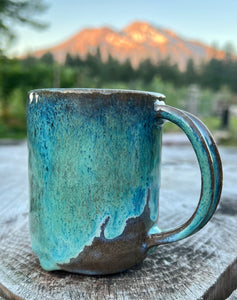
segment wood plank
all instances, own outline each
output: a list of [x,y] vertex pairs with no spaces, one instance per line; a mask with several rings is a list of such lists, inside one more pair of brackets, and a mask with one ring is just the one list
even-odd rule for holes
[[228,300],[236,300],[237,298],[237,290],[235,290],[230,296],[229,298],[228,296]]
[[[177,243],[158,247],[147,258],[142,265],[137,266],[123,273],[110,276],[102,276],[92,277],[62,272],[46,272],[41,269],[36,256],[31,249],[28,227],[27,151],[25,143],[20,145],[0,147],[0,176],[1,180],[0,189],[0,283],[13,293],[25,299],[140,299],[223,299],[229,296],[237,286],[237,275],[233,270],[236,263],[237,253],[237,236],[236,232],[237,220],[237,198],[236,183],[237,153],[236,149],[221,148],[221,154],[224,165],[224,185],[222,201],[214,217],[205,228],[193,236]],[[198,169],[196,159],[190,146],[165,146],[163,151],[162,182],[160,216],[160,223],[165,227],[180,224],[190,216],[198,200],[200,184],[200,173]],[[18,299],[11,295],[9,299]]]

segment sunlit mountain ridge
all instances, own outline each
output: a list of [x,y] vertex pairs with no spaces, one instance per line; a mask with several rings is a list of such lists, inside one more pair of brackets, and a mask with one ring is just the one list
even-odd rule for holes
[[119,32],[109,27],[93,28],[85,28],[64,42],[50,48],[37,51],[33,53],[36,57],[40,57],[47,52],[51,52],[56,60],[63,63],[68,52],[72,56],[79,55],[83,60],[89,53],[93,55],[99,50],[103,61],[107,60],[109,55],[121,62],[123,62],[129,59],[133,67],[137,68],[142,61],[149,59],[154,64],[163,59],[169,58],[172,63],[177,63],[180,69],[185,69],[188,59],[192,59],[196,65],[209,60],[214,57],[220,59],[225,57],[224,51],[218,50],[201,42],[189,40],[184,38],[170,30],[155,26],[145,22],[134,22]]

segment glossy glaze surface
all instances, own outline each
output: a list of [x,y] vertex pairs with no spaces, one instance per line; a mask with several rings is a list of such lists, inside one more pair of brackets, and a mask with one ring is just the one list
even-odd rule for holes
[[[30,211],[30,227],[33,251],[39,256],[41,264],[45,270],[65,269],[90,274],[108,273],[109,265],[114,262],[114,251],[118,253],[116,260],[120,261],[115,271],[121,270],[139,262],[144,258],[146,247],[144,243],[147,232],[157,220],[160,173],[159,161],[160,157],[161,128],[155,120],[154,104],[158,95],[149,95],[140,93],[124,92],[103,93],[72,90],[66,93],[62,90],[45,90],[30,93],[27,105],[30,193],[31,200]],[[106,266],[102,272],[97,270],[93,266],[97,260],[101,267],[101,259]],[[83,256],[84,251],[94,261],[85,263]],[[110,246],[109,251],[105,250],[107,242]],[[120,238],[120,247],[115,241]]]

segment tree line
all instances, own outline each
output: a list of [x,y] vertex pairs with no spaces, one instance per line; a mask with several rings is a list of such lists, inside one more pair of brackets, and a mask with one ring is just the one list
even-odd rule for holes
[[[54,60],[52,53],[46,53],[39,59],[29,56],[19,62],[24,69],[25,77],[24,82],[31,81],[35,78],[27,78],[27,72],[34,72],[35,67],[39,75],[37,76],[41,79],[31,83],[33,86],[41,84],[42,80],[47,81],[42,83],[47,87],[50,82],[51,87],[56,85],[63,87],[73,86],[83,87],[87,83],[83,78],[89,78],[93,79],[93,86],[97,81],[97,87],[105,83],[114,82],[133,82],[141,79],[145,83],[150,83],[156,75],[163,81],[172,83],[176,86],[185,86],[195,83],[205,88],[209,88],[215,91],[219,90],[223,86],[227,86],[232,92],[237,93],[237,60],[230,55],[226,55],[226,58],[222,60],[214,58],[197,66],[192,59],[188,60],[185,70],[180,70],[177,64],[171,62],[169,58],[160,61],[155,65],[148,59],[141,62],[138,68],[134,70],[129,59],[122,63],[109,55],[107,61],[102,61],[100,52],[98,49],[95,55],[88,54],[84,60],[78,55],[73,56],[68,53],[63,64],[58,65]],[[49,71],[45,70],[44,80],[41,76],[43,69],[42,64],[47,65]]]
[[[181,71],[176,64],[171,62],[169,58],[160,61],[156,64],[152,63],[149,59],[142,61],[137,69],[132,68],[130,61],[128,60],[122,63],[120,63],[115,59],[110,56],[106,62],[103,62],[99,50],[97,50],[96,55],[88,54],[87,58],[83,60],[78,55],[74,56],[67,54],[64,65],[79,71],[87,67],[90,76],[99,78],[99,80],[103,82],[126,81],[142,80],[146,83],[151,82],[155,75],[161,78],[161,80],[169,82],[177,86],[184,86],[195,83],[205,88],[209,88],[215,91],[219,90],[223,86],[227,86],[232,92],[237,93],[237,60],[230,54],[226,54],[226,58],[222,60],[214,58],[197,66],[192,59],[188,60],[185,70]],[[53,61],[53,56],[48,53],[42,59],[51,57],[50,60]]]
[[[27,92],[32,89],[40,88],[59,87],[65,88],[70,87],[113,88],[139,89],[162,92],[169,98],[169,104],[176,105],[179,98],[184,99],[187,92],[187,86],[194,83],[202,87],[202,90],[218,91],[224,87],[233,93],[237,93],[237,61],[231,56],[226,57],[223,61],[214,58],[209,61],[198,66],[197,67],[191,59],[187,62],[186,70],[181,71],[176,64],[172,63],[168,58],[157,63],[153,64],[148,60],[143,61],[136,70],[133,68],[129,60],[121,63],[109,56],[107,61],[103,63],[99,50],[93,55],[89,54],[85,59],[67,54],[64,62],[60,64],[54,60],[52,53],[46,53],[40,59],[33,56],[28,56],[22,59],[10,58],[0,54],[0,136],[5,127],[19,129],[21,126],[25,131],[25,105]],[[206,95],[211,94],[206,91]]]

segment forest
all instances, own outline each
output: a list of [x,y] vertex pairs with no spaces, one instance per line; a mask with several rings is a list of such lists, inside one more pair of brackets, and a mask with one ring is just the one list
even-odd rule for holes
[[30,89],[53,87],[57,87],[66,88],[70,87],[89,88],[115,88],[145,90],[164,93],[167,98],[167,104],[186,109],[190,100],[190,87],[195,86],[198,91],[198,106],[197,111],[200,117],[206,118],[210,124],[211,128],[216,129],[220,126],[216,109],[213,109],[215,101],[218,107],[218,101],[226,102],[228,105],[237,104],[237,60],[232,55],[227,53],[225,59],[221,60],[214,58],[198,66],[195,65],[192,59],[188,60],[185,70],[179,70],[177,64],[172,63],[169,58],[163,60],[156,64],[153,64],[148,60],[143,61],[137,69],[133,69],[129,60],[121,63],[109,56],[107,61],[103,63],[99,49],[95,55],[88,54],[85,59],[67,54],[64,62],[60,63],[56,62],[52,54],[48,53],[44,54],[40,59],[33,56],[28,56],[24,58],[9,58],[3,55],[0,56],[0,138],[24,138],[26,135],[26,117],[25,113],[27,93]]

